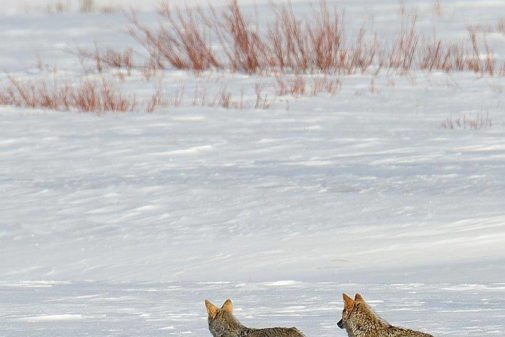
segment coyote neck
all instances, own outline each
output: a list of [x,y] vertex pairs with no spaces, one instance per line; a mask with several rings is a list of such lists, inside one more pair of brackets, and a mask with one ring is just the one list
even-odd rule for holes
[[365,319],[350,320],[347,326],[347,331],[350,337],[366,337],[389,336],[392,331],[390,330],[395,329],[391,325],[382,319],[374,315],[366,315],[369,316]]
[[356,330],[354,334],[349,334],[349,337],[433,337],[431,335],[416,331],[393,326],[389,326],[387,327],[383,326],[374,330]]
[[255,329],[253,329],[246,327],[237,321],[235,320],[232,325],[231,323],[226,329],[218,329],[218,331],[212,331],[213,336],[216,337],[246,337]]
[[258,329],[249,328],[242,325],[241,324],[241,329],[239,335],[236,337],[247,337],[254,331]]
[[369,326],[365,327],[360,326],[360,327],[351,330],[350,328],[348,331],[349,337],[376,337],[389,336],[388,332],[389,332],[387,328],[385,327],[373,328],[373,326]]

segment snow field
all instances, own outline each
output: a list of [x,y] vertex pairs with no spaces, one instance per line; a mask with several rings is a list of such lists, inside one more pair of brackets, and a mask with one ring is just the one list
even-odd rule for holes
[[[207,298],[219,304],[229,297],[235,301],[237,318],[250,327],[297,326],[309,336],[345,336],[336,326],[341,308],[341,292],[361,292],[388,321],[443,336],[502,336],[504,332],[505,222],[505,169],[503,77],[478,76],[472,73],[426,73],[332,76],[343,84],[334,94],[277,96],[276,77],[216,72],[193,73],[169,70],[148,80],[137,69],[123,80],[113,71],[106,74],[126,93],[146,102],[158,86],[170,102],[183,93],[180,104],[172,104],[147,114],[142,107],[130,113],[100,115],[3,106],[0,110],[0,326],[3,336],[148,336],[187,335],[208,336],[203,300]],[[101,77],[84,71],[74,52],[76,46],[137,47],[124,31],[127,22],[122,14],[49,14],[43,11],[20,11],[5,3],[0,22],[0,38],[7,47],[0,51],[1,81],[13,76],[20,79],[73,80]],[[466,36],[466,25],[497,25],[504,2],[441,2],[442,15],[433,14],[433,1],[407,1],[405,6],[418,8],[420,29],[429,34],[435,24],[440,35],[454,40]],[[366,20],[385,35],[397,29],[398,3],[390,1],[343,3],[352,32]],[[234,103],[243,100],[244,107],[192,103],[206,90],[210,102],[224,90],[231,92]],[[494,30],[486,36],[502,60],[504,35]],[[269,103],[266,109],[254,108],[258,83]],[[151,7],[140,14],[146,22],[157,22]],[[296,11],[303,12],[311,5],[294,1]],[[307,76],[308,93],[318,75]],[[42,70],[37,67],[37,55],[43,63]]]
[[90,282],[64,283],[39,282],[31,283],[1,283],[0,290],[2,297],[9,305],[2,308],[0,326],[5,337],[25,336],[28,331],[34,337],[53,336],[137,336],[141,334],[149,336],[210,336],[203,299],[208,298],[220,304],[228,297],[234,301],[234,314],[245,326],[256,327],[281,326],[296,326],[308,336],[344,336],[346,332],[337,327],[336,322],[340,319],[342,307],[341,292],[354,293],[358,288],[378,313],[393,324],[407,326],[429,332],[436,336],[502,336],[504,329],[503,318],[505,314],[504,307],[503,284],[381,284],[342,284],[331,282],[319,282],[311,283],[290,281],[263,283],[119,283],[115,284]]

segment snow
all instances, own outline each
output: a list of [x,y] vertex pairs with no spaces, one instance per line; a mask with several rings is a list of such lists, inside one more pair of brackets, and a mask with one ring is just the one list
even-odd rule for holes
[[19,318],[20,321],[36,323],[34,322],[44,322],[65,321],[70,321],[79,320],[83,319],[82,315],[78,314],[64,314],[60,315],[45,315],[29,317],[25,317]]
[[10,303],[7,312],[3,311],[0,326],[4,336],[61,336],[178,336],[182,335],[209,336],[206,313],[203,301],[206,297],[220,305],[228,296],[234,300],[234,312],[238,319],[247,326],[255,327],[278,326],[296,326],[308,336],[344,336],[345,332],[336,326],[342,309],[341,292],[345,291],[352,294],[358,289],[367,294],[366,298],[379,314],[392,323],[431,332],[434,336],[502,336],[504,331],[503,318],[505,314],[505,284],[462,284],[458,285],[409,283],[397,284],[364,284],[325,282],[287,282],[280,282],[273,288],[269,283],[220,283],[196,282],[172,283],[115,283],[73,282],[69,284],[56,284],[44,289],[18,287],[6,287],[0,282],[0,295]]
[[[486,87],[453,103],[444,99],[460,89],[435,87],[428,102],[422,102],[427,93],[418,86],[383,89],[381,94],[359,96],[343,93],[332,98],[293,99],[289,109],[246,110],[182,107],[150,114],[140,113],[98,116],[91,114],[18,111],[8,108],[1,112],[3,131],[1,183],[6,198],[2,206],[2,246],[11,258],[0,261],[4,279],[105,280],[215,281],[232,280],[276,281],[286,279],[314,280],[413,281],[420,280],[480,282],[500,282],[503,278],[505,226],[502,204],[505,197],[503,131],[500,95],[489,99],[489,114],[497,126],[481,130],[446,130],[439,125],[453,111],[479,109]],[[415,108],[394,112],[405,96]]]
[[[371,79],[369,74],[342,76],[342,89],[333,96],[275,97],[274,77],[208,72],[197,75],[173,70],[149,83],[136,71],[120,86],[140,99],[147,97],[159,81],[170,98],[185,87],[184,103],[148,113],[93,114],[0,107],[0,329],[6,337],[209,335],[203,301],[206,297],[218,304],[232,297],[238,319],[250,327],[297,326],[309,336],[345,336],[336,326],[341,310],[341,292],[362,293],[389,322],[426,331],[436,336],[503,336],[505,331],[505,151],[504,78],[462,73],[416,73],[405,76],[385,72]],[[136,44],[124,33],[126,21],[121,14],[49,14],[42,10],[28,10],[1,0],[0,38],[7,47],[0,50],[1,81],[7,77],[75,79],[84,75],[72,48],[97,44],[125,48]],[[442,1],[443,17],[433,19],[431,1],[406,1],[420,11],[419,26],[426,32],[435,24],[442,37],[463,37],[467,24],[495,24],[503,14],[504,2]],[[359,27],[364,19],[374,14],[374,27],[390,35],[396,25],[398,2],[383,0],[369,5],[365,1],[341,2],[352,28]],[[195,91],[206,89],[211,97],[225,85],[237,98],[243,90],[246,109],[191,105]],[[488,117],[493,126],[480,129],[442,127],[446,119]],[[263,84],[272,106],[266,109],[254,109],[254,85]],[[488,42],[497,46],[497,58],[502,59],[504,34],[494,33]],[[155,21],[150,1],[144,3],[142,18]],[[36,55],[51,69],[41,71],[36,68]],[[308,4],[296,0],[295,9],[302,12]],[[39,1],[24,2],[32,7],[45,7]]]

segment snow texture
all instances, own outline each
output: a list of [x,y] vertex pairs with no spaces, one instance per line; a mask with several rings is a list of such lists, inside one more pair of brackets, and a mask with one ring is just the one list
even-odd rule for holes
[[210,336],[203,299],[208,298],[219,305],[228,297],[233,298],[235,315],[245,325],[251,327],[286,326],[296,326],[308,336],[334,337],[347,335],[335,325],[341,316],[342,305],[341,296],[336,290],[352,293],[358,289],[367,294],[367,299],[379,315],[395,325],[406,326],[429,332],[436,336],[503,336],[505,309],[504,283],[494,284],[424,284],[416,283],[394,284],[348,284],[329,282],[291,282],[274,283],[185,282],[181,283],[126,283],[110,284],[87,282],[24,282],[0,283],[0,293],[3,303],[9,303],[2,310],[0,326],[3,336],[13,337],[108,336]]
[[[219,304],[229,297],[235,301],[237,318],[250,327],[297,326],[309,336],[345,336],[336,326],[341,311],[341,292],[361,292],[389,322],[444,336],[504,336],[505,330],[505,127],[503,98],[504,78],[462,73],[416,73],[406,76],[384,73],[371,80],[369,75],[344,76],[342,89],[334,96],[272,98],[270,109],[229,109],[184,105],[155,111],[100,115],[0,107],[0,335],[9,337],[209,335],[203,301],[206,297]],[[37,54],[63,78],[75,78],[83,74],[73,50],[74,46],[137,46],[124,32],[126,21],[121,14],[48,13],[21,9],[10,1],[1,1],[0,39],[5,47],[0,51],[1,81],[11,74],[20,79],[53,76],[35,68]],[[468,24],[496,24],[505,6],[503,1],[442,1],[443,17],[433,19],[433,1],[404,1],[407,6],[418,8],[420,28],[429,32],[434,23],[441,37],[462,38]],[[237,94],[244,87],[246,104],[254,102],[254,84],[275,84],[274,78],[213,72],[196,75],[170,70],[160,81],[170,97],[183,86],[190,92],[205,84],[212,90],[224,84]],[[398,11],[397,1],[340,2],[353,29],[373,15],[374,28],[391,35]],[[492,127],[479,129],[441,127],[446,120],[483,117],[492,121]],[[135,71],[123,86],[140,97],[147,97],[154,86]],[[490,33],[489,43],[497,46],[497,58],[502,57],[505,34]],[[141,17],[155,22],[155,17],[147,2]],[[303,12],[309,5],[296,1],[295,10]],[[41,6],[39,1],[24,1],[34,7]]]

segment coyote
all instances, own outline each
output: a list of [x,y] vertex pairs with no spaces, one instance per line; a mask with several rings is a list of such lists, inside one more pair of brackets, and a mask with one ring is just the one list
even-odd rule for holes
[[343,294],[344,304],[344,309],[342,315],[342,319],[338,322],[338,326],[342,329],[346,329],[349,337],[433,337],[432,335],[425,333],[393,326],[388,323],[376,314],[360,294],[356,294],[354,300],[346,294]]
[[300,331],[293,327],[291,328],[283,328],[279,327],[258,329],[245,327],[232,315],[233,305],[230,299],[227,299],[220,309],[209,301],[205,299],[205,305],[207,309],[209,329],[213,337],[305,337]]

